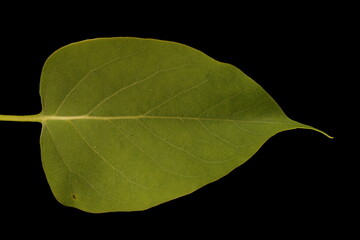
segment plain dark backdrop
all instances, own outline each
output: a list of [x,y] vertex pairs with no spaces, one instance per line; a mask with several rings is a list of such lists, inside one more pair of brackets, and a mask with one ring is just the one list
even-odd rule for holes
[[342,37],[347,30],[336,14],[336,6],[291,6],[281,9],[279,5],[270,10],[265,6],[257,6],[249,13],[249,9],[231,5],[215,6],[210,10],[205,5],[192,12],[194,6],[167,6],[162,10],[154,11],[146,6],[136,7],[102,5],[91,10],[51,7],[31,13],[26,9],[10,8],[2,9],[11,13],[1,16],[1,48],[0,113],[18,115],[39,113],[41,109],[38,87],[42,67],[47,57],[57,49],[72,42],[99,37],[129,36],[162,39],[183,43],[200,50],[217,60],[233,64],[242,70],[262,86],[278,103],[290,118],[316,127],[336,137],[331,140],[316,132],[305,130],[297,130],[280,133],[272,138],[247,162],[220,180],[204,187],[194,193],[142,212],[124,213],[91,214],[63,206],[55,200],[48,186],[41,164],[39,140],[40,124],[0,122],[1,142],[1,203],[2,230],[11,232],[10,227],[24,228],[30,223],[36,224],[37,228],[28,228],[27,232],[36,232],[44,228],[55,234],[67,234],[72,229],[80,231],[121,232],[133,227],[138,227],[134,234],[141,234],[145,226],[149,227],[146,233],[153,233],[171,228],[171,233],[177,235],[192,229],[208,232],[250,231],[254,234],[275,232],[282,233],[287,230],[296,235],[310,233],[337,232],[341,215],[347,211],[343,201],[347,191],[344,186],[342,161],[346,162],[345,155],[340,156],[339,142],[342,138],[337,119],[340,109],[337,93],[341,88],[339,81],[341,74],[338,69],[344,44]]

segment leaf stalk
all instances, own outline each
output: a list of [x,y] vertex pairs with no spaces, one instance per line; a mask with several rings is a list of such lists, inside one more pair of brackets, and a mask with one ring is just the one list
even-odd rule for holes
[[24,122],[42,122],[43,118],[40,114],[36,114],[38,115],[26,115],[22,116],[14,115],[0,115],[0,121],[7,121]]

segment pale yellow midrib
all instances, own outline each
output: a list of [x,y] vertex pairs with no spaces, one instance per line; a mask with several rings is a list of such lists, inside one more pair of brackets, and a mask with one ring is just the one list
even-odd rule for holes
[[283,122],[275,121],[262,121],[231,119],[208,118],[200,117],[191,117],[169,116],[150,116],[146,115],[124,116],[91,116],[87,115],[75,116],[50,116],[39,114],[35,115],[18,116],[14,115],[0,115],[0,121],[5,121],[28,122],[38,122],[46,124],[47,121],[61,121],[84,120],[105,120],[109,121],[114,120],[128,120],[133,119],[137,120],[142,119],[163,119],[184,120],[207,121],[216,121],[239,122],[245,123],[268,124],[283,124],[285,127],[287,124],[287,130],[296,128],[311,129],[321,133],[328,137],[332,139],[333,137],[324,132],[320,130],[307,125],[301,124],[297,122],[291,120],[285,117]]
[[169,116],[151,116],[145,115],[125,116],[90,116],[84,115],[82,116],[44,116],[44,121],[51,120],[63,120],[67,121],[76,120],[121,120],[142,119],[167,119],[172,120],[170,119],[177,120],[198,120],[196,121],[203,120],[224,121],[235,121],[231,119],[223,119],[209,118],[189,117]]
[[143,119],[154,119],[185,120],[208,121],[232,121],[241,122],[262,123],[272,123],[283,124],[287,122],[262,121],[242,120],[235,119],[215,118],[195,117],[173,116],[153,116],[145,115],[123,116],[91,116],[87,115],[73,116],[50,116],[39,114],[37,115],[20,116],[6,115],[0,115],[0,121],[8,121],[31,122],[36,122],[57,121],[61,121],[84,120],[120,120]]

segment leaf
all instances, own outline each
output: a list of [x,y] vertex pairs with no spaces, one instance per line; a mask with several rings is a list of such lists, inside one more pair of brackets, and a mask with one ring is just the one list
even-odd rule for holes
[[58,50],[47,59],[42,72],[40,88],[43,110],[41,114],[33,116],[0,116],[0,120],[29,121],[37,121],[43,124],[41,136],[41,149],[43,166],[50,186],[57,200],[64,205],[95,213],[117,211],[132,211],[143,210],[190,193],[224,176],[250,158],[270,137],[279,132],[297,128],[305,128],[320,131],[309,126],[290,120],[271,97],[256,83],[234,66],[216,61],[203,53],[190,47],[178,43],[156,40],[132,38],[107,38],[82,41],[68,45]]

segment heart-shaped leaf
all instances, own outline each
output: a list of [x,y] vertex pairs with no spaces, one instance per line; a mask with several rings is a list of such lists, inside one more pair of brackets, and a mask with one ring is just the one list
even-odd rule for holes
[[192,192],[224,176],[247,160],[272,136],[281,131],[297,128],[317,129],[290,120],[271,97],[257,84],[236,67],[216,61],[199,51],[178,43],[156,40],[132,38],[108,38],[88,40],[68,45],[60,49],[50,56],[44,66],[41,77],[41,93],[43,109],[40,115],[19,117],[9,116],[0,116],[2,120],[38,121],[42,123],[41,145],[42,161],[48,181],[57,200],[65,205],[74,207],[90,212],[133,211],[146,209]]

